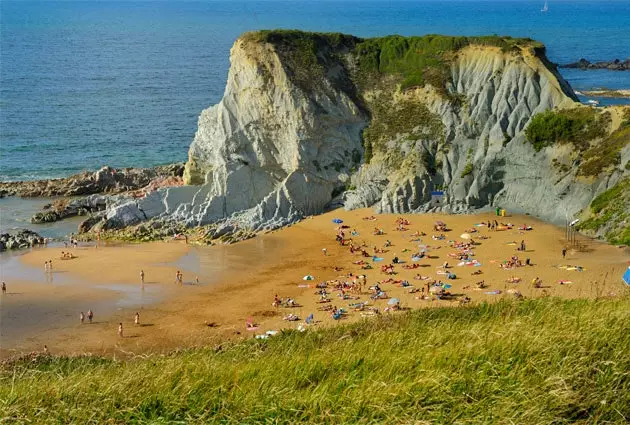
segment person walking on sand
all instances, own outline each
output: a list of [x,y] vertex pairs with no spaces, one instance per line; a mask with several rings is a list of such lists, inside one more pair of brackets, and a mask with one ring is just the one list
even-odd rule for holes
[[322,248],[323,255],[326,256],[327,256],[327,250],[326,248]]
[[6,294],[6,284],[3,280],[1,287],[2,291],[2,294]]
[[140,321],[139,317],[140,317],[138,312],[135,313],[134,321],[135,325],[139,325],[139,319]]
[[198,286],[199,282],[199,279],[197,275],[195,278],[196,285],[197,284]]
[[122,322],[119,323],[118,332],[118,336],[122,338],[123,336],[123,326]]
[[48,267],[48,271],[52,273],[53,268],[52,261],[53,260],[49,260],[48,265],[49,263]]
[[44,355],[48,355],[49,353],[47,345],[44,345]]
[[141,270],[140,274],[141,284],[144,285],[145,281],[145,274],[143,270]]
[[80,312],[80,320],[81,324],[84,324],[85,316],[83,312]]
[[565,259],[567,250],[566,247],[563,247],[562,250],[562,258]]
[[90,310],[88,310],[87,315],[88,320],[90,324],[92,323],[93,319],[93,312]]

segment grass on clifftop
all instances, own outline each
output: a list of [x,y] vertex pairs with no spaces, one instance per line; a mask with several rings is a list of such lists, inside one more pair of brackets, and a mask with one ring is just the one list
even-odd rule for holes
[[302,88],[318,83],[333,63],[339,66],[343,61],[339,55],[352,52],[358,66],[357,75],[364,85],[372,85],[384,75],[393,75],[399,77],[402,89],[430,84],[440,92],[445,92],[450,77],[447,71],[451,54],[469,45],[479,45],[499,47],[503,52],[518,52],[521,48],[530,47],[538,52],[544,50],[544,45],[529,38],[514,38],[507,36],[483,36],[475,37],[432,35],[406,37],[395,35],[385,37],[364,39],[339,33],[319,33],[276,29],[247,33],[243,37],[249,40],[269,43],[275,46],[293,76]]
[[358,44],[355,50],[359,65],[360,73],[371,76],[385,74],[399,75],[402,79],[401,85],[402,89],[430,84],[439,91],[445,92],[446,86],[450,79],[448,74],[450,54],[470,45],[482,45],[498,47],[505,52],[513,51],[518,52],[523,47],[544,48],[541,44],[530,39],[492,36],[475,37],[432,35],[409,37],[394,35],[386,37],[367,39]]
[[471,307],[430,309],[329,329],[314,330],[306,333],[288,332],[266,341],[251,340],[219,349],[195,349],[164,356],[155,355],[122,362],[93,358],[49,358],[13,363],[0,370],[0,410],[5,423],[200,423],[240,424],[245,423],[360,423],[364,424],[457,423],[547,424],[581,423],[624,424],[630,419],[630,300],[626,297],[596,301],[544,299],[486,304]]

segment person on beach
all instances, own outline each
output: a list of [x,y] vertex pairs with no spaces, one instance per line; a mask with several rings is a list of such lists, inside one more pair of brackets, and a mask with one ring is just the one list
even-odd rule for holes
[[49,264],[48,267],[48,271],[52,273],[53,266],[52,261],[53,260],[49,260],[48,263]]
[[141,270],[140,274],[141,284],[144,285],[145,281],[145,274],[143,270]]
[[176,272],[176,279],[175,283],[177,284],[181,283],[180,279],[181,279],[180,271],[178,269]]
[[322,248],[323,255],[326,256],[327,256],[327,250],[326,248]]
[[1,287],[3,295],[4,294],[6,294],[6,284],[3,280]]
[[118,336],[122,338],[123,336],[123,326],[122,322],[119,323],[118,332]]
[[134,321],[135,325],[139,325],[139,323],[140,317],[138,312],[135,313]]
[[47,345],[44,345],[44,354],[46,355],[50,354],[49,353]]
[[562,250],[562,258],[565,259],[567,250],[566,247],[563,247]]
[[48,261],[46,261],[44,265],[44,270],[46,274],[48,271]]
[[91,325],[93,318],[93,312],[90,310],[88,310],[87,315],[88,320]]
[[195,282],[198,286],[199,282],[199,279],[197,275],[195,278]]
[[84,324],[85,316],[83,312],[80,312],[80,320],[81,324]]

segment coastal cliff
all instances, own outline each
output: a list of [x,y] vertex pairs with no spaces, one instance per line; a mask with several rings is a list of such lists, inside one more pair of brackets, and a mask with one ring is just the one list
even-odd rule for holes
[[[223,229],[257,231],[276,228],[342,204],[348,209],[372,206],[378,211],[396,213],[429,211],[464,212],[495,205],[513,211],[530,213],[560,223],[584,210],[596,196],[616,186],[628,173],[629,150],[624,109],[596,110],[579,104],[572,90],[544,55],[544,47],[533,40],[504,37],[452,37],[436,36],[363,39],[341,34],[323,34],[292,31],[261,31],[242,35],[231,48],[231,64],[224,96],[219,103],[202,112],[183,177],[188,186],[157,190],[141,199],[120,202],[107,209],[99,228],[118,228],[154,218],[179,222],[191,227],[220,222]],[[439,204],[432,202],[431,193],[437,190],[445,193]],[[568,126],[567,134],[556,131],[555,125]],[[623,209],[622,224],[628,213]]]

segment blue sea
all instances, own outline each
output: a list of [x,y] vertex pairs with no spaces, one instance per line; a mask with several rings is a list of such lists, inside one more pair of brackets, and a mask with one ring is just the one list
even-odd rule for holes
[[[523,0],[451,1],[305,1],[124,1],[19,1],[1,0],[0,5],[0,181],[57,177],[88,169],[96,169],[105,164],[117,167],[153,165],[185,160],[201,110],[219,101],[224,89],[229,63],[229,50],[234,40],[245,31],[270,28],[292,28],[316,31],[340,31],[366,37],[392,34],[417,35],[432,33],[459,35],[494,34],[531,37],[546,43],[550,60],[560,64],[584,57],[594,61],[630,57],[630,1],[548,1],[549,11],[541,14],[542,1]],[[606,88],[630,88],[630,72],[562,70],[575,89]]]

